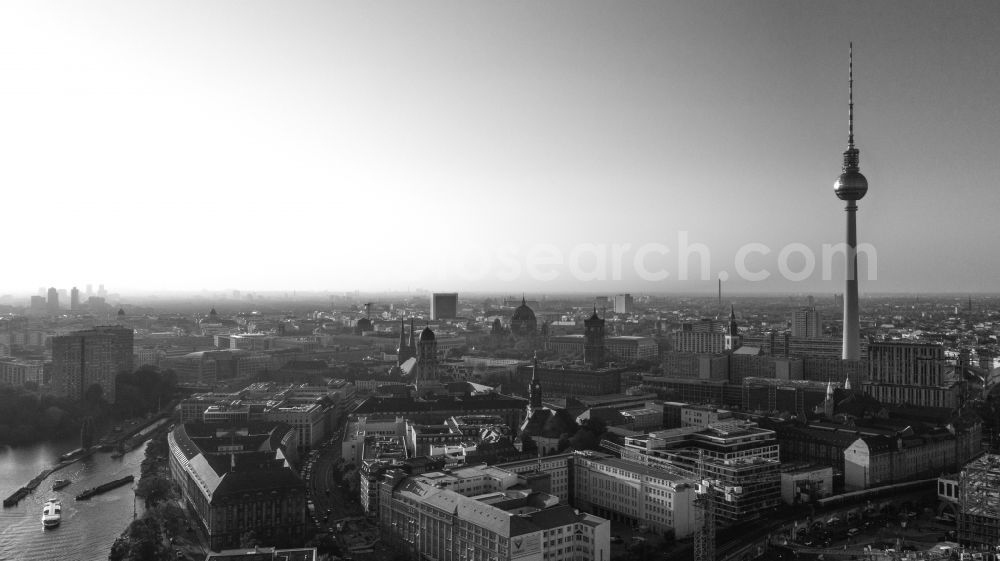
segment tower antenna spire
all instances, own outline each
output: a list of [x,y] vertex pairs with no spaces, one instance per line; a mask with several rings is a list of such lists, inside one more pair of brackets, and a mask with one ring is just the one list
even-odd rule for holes
[[854,125],[853,102],[853,42],[850,42],[849,51],[849,144],[848,142],[849,148],[854,148]]

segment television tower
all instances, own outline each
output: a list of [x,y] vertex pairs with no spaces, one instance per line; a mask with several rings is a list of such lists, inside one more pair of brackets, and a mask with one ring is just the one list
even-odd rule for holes
[[864,197],[868,189],[867,179],[859,172],[859,151],[854,144],[853,85],[853,42],[850,46],[849,79],[849,129],[848,148],[843,154],[843,164],[842,173],[833,186],[838,198],[846,202],[847,223],[846,282],[844,301],[842,358],[846,360],[858,360],[860,356],[859,340],[860,330],[858,289],[856,221],[857,201]]

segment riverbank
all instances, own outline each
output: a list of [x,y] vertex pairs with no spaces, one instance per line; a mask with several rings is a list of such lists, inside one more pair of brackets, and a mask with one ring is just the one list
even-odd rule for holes
[[155,416],[135,422],[121,434],[109,438],[110,435],[105,435],[98,444],[85,450],[77,449],[61,456],[61,461],[54,466],[46,468],[28,482],[2,501],[3,508],[9,508],[17,505],[36,489],[39,484],[53,473],[89,457],[98,451],[107,447],[119,448],[118,457],[122,456],[126,452],[137,449],[156,429],[167,425],[173,408],[169,407]]
[[[51,561],[55,559],[97,560],[106,558],[116,536],[132,521],[135,512],[142,513],[142,501],[134,502],[133,486],[128,485],[108,491],[87,501],[74,501],[75,495],[84,490],[130,475],[137,478],[145,450],[144,446],[117,459],[105,453],[97,453],[66,466],[40,481],[35,491],[23,499],[18,505],[0,510],[0,559],[7,561]],[[30,446],[0,449],[0,496],[6,496],[18,487],[59,463],[59,457],[79,444],[75,438],[61,441],[41,443]],[[62,502],[62,522],[59,527],[43,531],[40,516],[45,501],[51,497]],[[51,489],[56,478],[68,480],[71,484],[61,489]]]

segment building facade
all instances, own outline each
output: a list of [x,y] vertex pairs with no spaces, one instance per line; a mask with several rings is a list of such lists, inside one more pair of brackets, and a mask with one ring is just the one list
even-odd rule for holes
[[386,475],[379,490],[379,524],[386,538],[420,558],[442,561],[610,561],[610,521],[596,516],[578,512],[568,505],[561,505],[553,495],[533,490],[524,476],[494,467],[466,467],[411,476],[399,469]]
[[116,378],[119,373],[133,371],[133,331],[117,326],[100,326],[92,329],[54,337],[52,341],[52,377],[49,385],[52,392],[60,396],[72,399],[82,399],[93,385],[99,386],[104,399],[111,404],[116,401]]
[[574,459],[574,505],[581,510],[630,525],[635,528],[644,527],[659,534],[672,535],[676,539],[682,539],[696,532],[695,499],[695,479],[679,476],[661,467],[625,460],[606,454],[594,452],[578,452]]
[[182,498],[195,514],[194,518],[208,534],[210,548],[214,550],[239,546],[242,535],[252,530],[260,540],[304,540],[306,529],[306,485],[291,467],[297,445],[295,431],[280,423],[236,425],[224,428],[196,423],[179,425],[168,434],[169,466],[172,479],[180,487]]
[[458,293],[433,293],[431,299],[431,309],[430,311],[432,320],[453,319],[457,317],[457,309]]

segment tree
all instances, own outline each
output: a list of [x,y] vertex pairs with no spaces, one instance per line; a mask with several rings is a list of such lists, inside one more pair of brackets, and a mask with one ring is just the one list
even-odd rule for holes
[[164,502],[157,505],[149,512],[149,516],[155,519],[159,524],[168,537],[175,537],[181,534],[184,527],[189,523],[185,511],[172,502]]
[[161,529],[158,523],[153,518],[141,518],[131,523],[128,529],[128,552],[123,561],[153,561],[168,558],[169,551],[164,544],[161,535]]
[[173,497],[173,487],[171,482],[163,477],[155,476],[149,476],[141,479],[135,491],[136,495],[144,498],[146,507],[149,508],[154,507],[158,504]]

